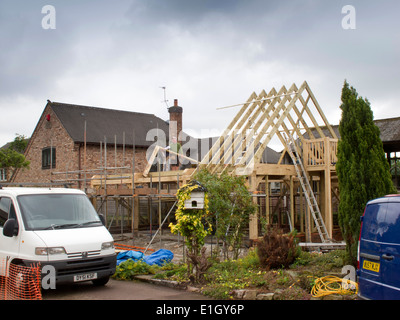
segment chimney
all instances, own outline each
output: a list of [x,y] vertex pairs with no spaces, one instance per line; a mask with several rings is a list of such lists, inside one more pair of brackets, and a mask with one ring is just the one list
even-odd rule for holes
[[171,143],[173,137],[176,137],[177,141],[181,144],[182,144],[182,140],[180,136],[180,134],[182,130],[182,117],[183,109],[178,104],[178,99],[174,99],[174,106],[167,109],[170,115],[169,128],[169,139]]

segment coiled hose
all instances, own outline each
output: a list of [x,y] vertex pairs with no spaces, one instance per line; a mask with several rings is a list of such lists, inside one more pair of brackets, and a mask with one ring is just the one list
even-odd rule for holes
[[343,279],[335,276],[327,276],[316,279],[315,283],[311,291],[312,297],[321,297],[333,294],[344,295],[352,295],[358,293],[358,284],[355,282],[347,279]]

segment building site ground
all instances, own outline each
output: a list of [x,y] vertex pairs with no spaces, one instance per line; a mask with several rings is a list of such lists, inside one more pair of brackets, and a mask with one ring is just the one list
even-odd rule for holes
[[239,259],[235,260],[224,260],[218,253],[217,239],[207,238],[205,245],[212,265],[207,272],[202,283],[192,283],[187,277],[187,268],[185,262],[183,239],[164,231],[162,235],[158,235],[153,239],[148,232],[140,232],[135,238],[124,236],[115,242],[149,250],[144,254],[148,255],[159,249],[166,249],[172,251],[174,255],[173,261],[163,267],[153,266],[143,268],[143,265],[137,264],[133,267],[139,271],[131,278],[157,284],[201,293],[206,296],[217,299],[236,300],[351,300],[357,299],[356,290],[343,290],[341,280],[348,273],[342,274],[344,263],[344,250],[332,250],[327,252],[317,251],[303,251],[290,267],[267,270],[260,266],[257,255],[255,246],[243,246]]

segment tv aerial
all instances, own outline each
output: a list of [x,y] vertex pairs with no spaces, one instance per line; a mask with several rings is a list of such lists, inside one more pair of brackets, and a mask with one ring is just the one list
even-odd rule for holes
[[164,93],[164,100],[160,102],[164,102],[167,107],[168,108],[169,108],[168,101],[166,98],[166,88],[167,87],[163,86],[159,88],[163,89]]

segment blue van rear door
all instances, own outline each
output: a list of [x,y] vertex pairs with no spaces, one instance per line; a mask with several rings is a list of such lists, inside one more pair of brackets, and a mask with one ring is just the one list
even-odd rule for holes
[[361,295],[369,299],[383,299],[383,292],[381,282],[381,259],[380,254],[381,248],[380,239],[379,239],[382,227],[384,223],[386,214],[387,201],[380,201],[368,205],[363,218],[363,224],[360,242],[360,268],[359,287]]
[[386,299],[400,299],[400,202],[395,202],[396,198],[393,198],[388,201],[386,213],[385,222],[381,231],[382,233],[380,238],[381,252],[381,274],[382,284],[384,285],[383,298]]

